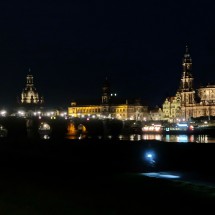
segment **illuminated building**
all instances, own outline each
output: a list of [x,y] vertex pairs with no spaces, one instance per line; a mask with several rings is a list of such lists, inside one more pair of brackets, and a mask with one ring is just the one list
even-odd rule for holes
[[[22,90],[21,95],[21,99],[19,96],[17,99],[18,104],[16,112],[11,114],[16,116],[23,117],[29,116],[28,117],[32,116],[36,116],[36,115],[40,117],[43,115],[44,109],[43,104],[44,106],[44,100],[42,96],[40,97],[34,85],[33,79],[33,75],[29,74],[26,77],[26,85],[24,89]],[[30,73],[30,68],[29,71]]]
[[146,120],[153,121],[159,121],[163,119],[163,113],[161,108],[157,106],[155,107],[150,109],[149,112],[149,117],[144,120],[145,122]]
[[21,94],[21,104],[40,104],[44,103],[44,101],[43,97],[39,97],[39,95],[35,87],[34,86],[33,80],[33,76],[29,74],[28,76],[27,74],[26,81],[26,85]]
[[[194,78],[191,72],[192,70],[192,60],[189,53],[188,47],[186,45],[186,51],[184,55],[182,66],[183,66],[183,71],[181,80],[179,88],[175,96],[166,99],[163,104],[163,112],[164,114],[163,119],[171,122],[175,122],[179,120],[189,120],[190,118],[205,117],[215,116],[215,85],[208,84],[208,85],[204,87],[202,86],[195,91],[193,86],[193,82]],[[197,101],[197,97],[198,99],[200,101]]]
[[177,91],[176,96],[168,97],[165,100],[163,104],[163,120],[173,122],[180,118],[181,114],[181,99],[179,91],[178,93]]
[[74,117],[82,117],[89,116],[103,118],[113,118],[123,120],[142,120],[147,117],[148,113],[148,107],[141,104],[141,101],[137,99],[133,100],[127,100],[129,99],[122,100],[118,99],[116,94],[111,93],[109,80],[108,82],[107,77],[103,84],[102,89],[101,103],[100,104],[92,105],[77,105],[77,103],[76,102],[72,102],[70,107],[68,107],[68,115]]

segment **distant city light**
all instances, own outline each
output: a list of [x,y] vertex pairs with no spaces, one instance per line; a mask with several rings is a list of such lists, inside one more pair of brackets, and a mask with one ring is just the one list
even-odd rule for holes
[[1,116],[6,116],[7,113],[6,110],[2,110],[0,113]]
[[19,112],[18,110],[18,116],[24,116],[25,114],[25,112],[20,110]]
[[188,127],[188,124],[186,123],[182,124],[180,123],[176,124],[180,127]]
[[68,114],[65,112],[64,112],[60,113],[61,118],[62,117],[64,117]]

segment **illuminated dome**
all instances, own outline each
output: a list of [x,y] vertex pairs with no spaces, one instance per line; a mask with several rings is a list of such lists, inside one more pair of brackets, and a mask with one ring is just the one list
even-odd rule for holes
[[28,75],[27,74],[26,81],[27,79],[26,86],[23,90],[21,94],[21,103],[24,104],[40,104],[44,102],[43,98],[42,97],[40,98],[38,93],[35,87],[34,86],[33,81],[33,77],[32,75]]

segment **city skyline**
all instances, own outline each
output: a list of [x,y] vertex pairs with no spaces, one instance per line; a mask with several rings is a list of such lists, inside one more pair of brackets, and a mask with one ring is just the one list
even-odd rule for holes
[[106,76],[110,81],[112,91],[117,93],[119,97],[128,98],[138,97],[152,106],[157,105],[161,106],[167,96],[173,96],[178,89],[182,72],[182,61],[186,45],[188,45],[193,63],[194,88],[214,82],[215,78],[215,50],[214,32],[215,20],[213,12],[215,8],[214,3],[210,2],[203,4],[193,1],[185,2],[181,1],[161,3],[157,0],[145,3],[136,3],[129,1],[104,3],[99,1],[91,3],[87,1],[55,3],[49,2],[38,2],[31,3],[27,1],[22,3],[14,1],[2,3],[0,16],[1,22],[0,50],[1,58],[0,69],[1,73],[0,86],[0,106],[6,106],[16,104],[17,100],[25,86],[25,80],[30,67],[34,80],[35,86],[39,94],[44,96],[45,104],[53,106],[60,106],[69,107],[72,100],[85,99],[100,99],[102,84]]

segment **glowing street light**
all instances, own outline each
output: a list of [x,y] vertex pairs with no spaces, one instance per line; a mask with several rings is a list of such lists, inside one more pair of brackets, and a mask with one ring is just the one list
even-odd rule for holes
[[18,116],[25,116],[25,112],[21,110],[18,111]]
[[1,110],[0,113],[1,116],[6,116],[7,112],[6,110]]

